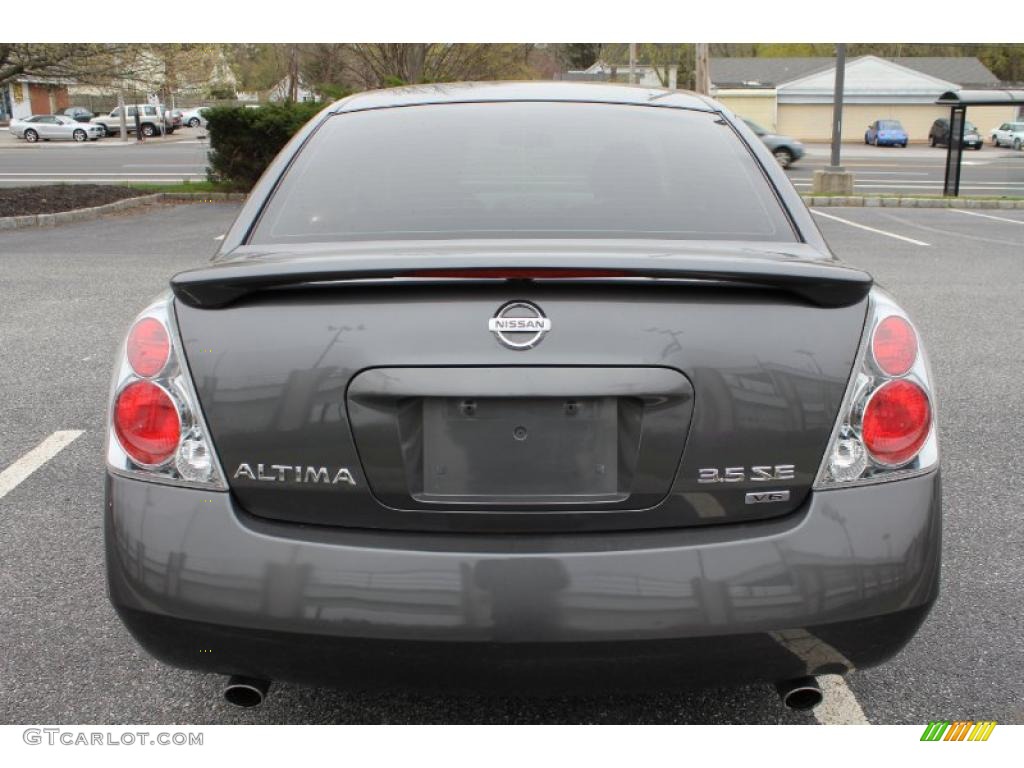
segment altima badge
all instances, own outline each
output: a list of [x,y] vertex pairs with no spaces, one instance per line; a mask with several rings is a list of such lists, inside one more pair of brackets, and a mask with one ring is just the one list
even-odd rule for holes
[[255,472],[249,463],[241,463],[233,475],[234,479],[244,478],[251,480],[270,482],[287,482],[313,484],[326,484],[330,485],[345,484],[352,486],[357,484],[352,474],[348,468],[343,467],[333,471],[327,467],[319,467],[295,465],[264,464],[257,463]]
[[551,321],[538,306],[528,301],[514,300],[502,305],[488,322],[488,328],[504,346],[516,350],[524,350],[536,347],[551,328]]

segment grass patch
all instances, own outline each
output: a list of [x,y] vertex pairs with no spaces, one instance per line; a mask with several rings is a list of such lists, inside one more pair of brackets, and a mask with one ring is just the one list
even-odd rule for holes
[[196,193],[229,192],[238,191],[230,185],[206,181],[195,182],[185,181],[178,183],[131,183],[122,185],[132,189],[153,193],[161,192],[174,193]]

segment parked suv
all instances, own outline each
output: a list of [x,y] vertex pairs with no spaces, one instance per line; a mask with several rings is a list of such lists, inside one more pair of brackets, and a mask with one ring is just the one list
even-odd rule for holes
[[[135,134],[135,115],[139,115],[141,119],[141,130],[144,136],[148,137],[162,134],[164,121],[162,117],[163,107],[150,104],[126,105],[125,125],[128,134]],[[107,136],[119,135],[121,130],[121,108],[117,107],[108,114],[94,118],[92,122],[103,127]],[[168,120],[167,125],[167,134],[173,133],[175,126]]]
[[[948,146],[949,142],[950,127],[948,118],[939,118],[934,121],[929,131],[929,146]],[[967,121],[964,126],[962,147],[980,150],[983,144],[983,140],[975,125]]]

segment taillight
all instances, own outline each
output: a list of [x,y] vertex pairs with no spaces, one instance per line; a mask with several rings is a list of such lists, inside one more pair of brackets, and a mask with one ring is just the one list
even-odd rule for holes
[[107,447],[107,461],[110,471],[138,479],[197,486],[209,489],[227,490],[224,477],[207,432],[185,361],[176,341],[170,299],[168,295],[145,310],[131,327],[122,350],[114,375]]
[[870,456],[877,462],[886,466],[901,466],[915,457],[923,445],[931,426],[931,410],[928,397],[918,384],[903,380],[896,380],[885,383],[873,393],[864,408],[861,427],[862,438]]
[[139,376],[148,377],[156,376],[165,366],[170,356],[170,341],[166,330],[161,322],[152,317],[145,317],[134,324],[129,333],[126,343],[126,353],[128,361],[132,368]]
[[114,404],[113,425],[118,439],[125,450],[136,463],[145,466],[156,466],[164,463],[173,456],[178,447],[181,435],[181,417],[173,400],[166,390],[149,381],[136,381],[126,386],[117,396]]
[[904,318],[897,315],[890,315],[877,324],[872,335],[872,353],[874,361],[882,373],[891,376],[902,376],[909,372],[917,358],[918,346],[917,335],[911,324]]
[[834,430],[814,487],[820,489],[891,480],[931,471],[938,463],[938,443],[936,434],[930,369],[916,330],[901,308],[885,293],[876,288],[872,291],[864,337]]

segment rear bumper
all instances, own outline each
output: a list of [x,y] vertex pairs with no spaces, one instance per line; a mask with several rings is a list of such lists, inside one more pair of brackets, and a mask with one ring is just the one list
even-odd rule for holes
[[655,685],[785,678],[873,665],[888,659],[911,638],[937,596],[940,558],[940,482],[937,474],[875,486],[813,494],[803,509],[780,520],[677,531],[547,536],[415,534],[339,530],[263,522],[235,508],[229,496],[108,476],[106,514],[107,565],[111,600],[133,635],[152,655],[174,665],[213,672],[334,685],[515,686]]

